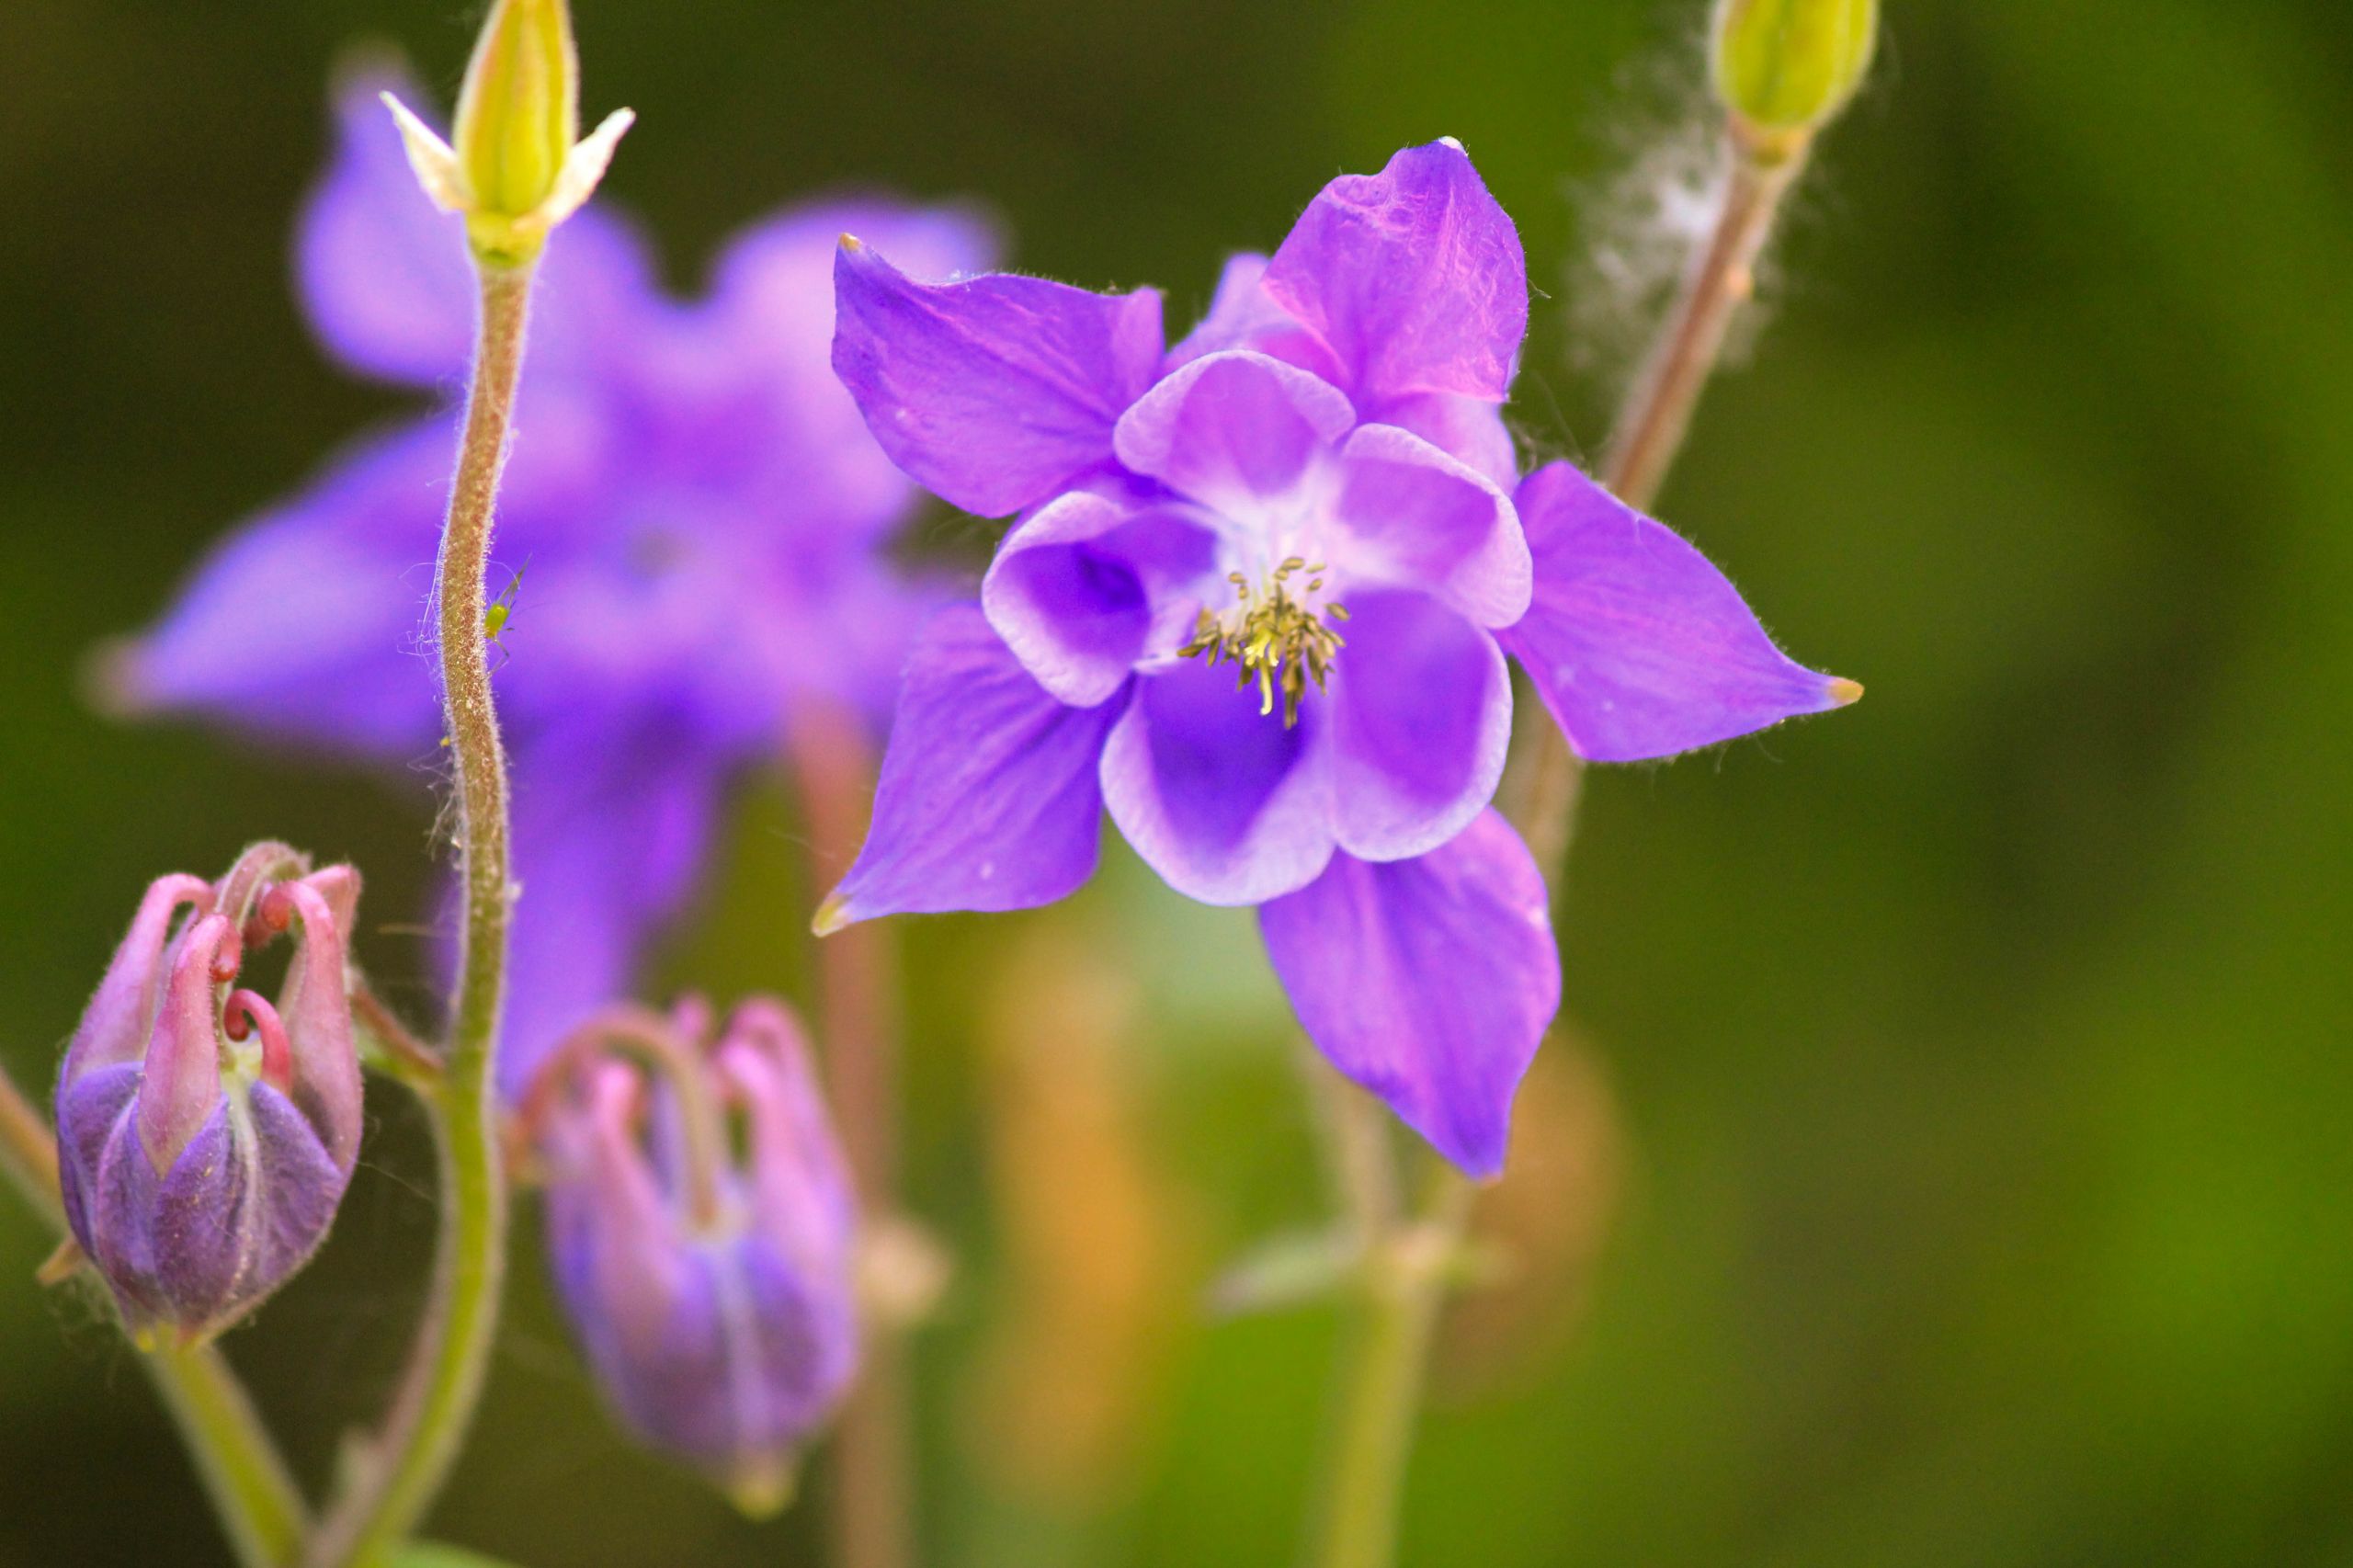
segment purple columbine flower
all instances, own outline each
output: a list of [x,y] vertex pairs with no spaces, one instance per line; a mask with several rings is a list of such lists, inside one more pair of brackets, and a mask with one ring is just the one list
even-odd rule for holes
[[1524,260],[1516,230],[1452,141],[1401,151],[1381,174],[1330,183],[1273,256],[1230,261],[1206,320],[1168,350],[1155,290],[1104,296],[1035,278],[994,275],[936,287],[909,279],[882,257],[888,244],[846,242],[837,259],[835,364],[886,452],[932,491],[975,514],[1017,514],[973,606],[942,611],[912,657],[863,854],[820,915],[820,929],[894,912],[1017,909],[1064,896],[1092,873],[1101,812],[1176,891],[1212,904],[1257,905],[1272,964],[1316,1045],[1465,1171],[1500,1171],[1511,1096],[1558,1004],[1560,975],[1540,873],[1490,803],[1510,734],[1512,652],[1582,754],[1597,761],[1665,756],[1839,704],[1854,689],[1785,659],[1732,588],[1691,547],[1558,462],[1520,482],[1501,413],[1528,317]]
[[788,1496],[798,1452],[836,1408],[857,1369],[856,1215],[848,1176],[797,1023],[780,1004],[758,998],[740,1005],[713,1046],[709,1014],[699,1002],[682,1003],[668,1020],[626,1006],[596,1016],[549,1056],[525,1113],[545,1165],[549,1249],[559,1294],[604,1388],[630,1426],[646,1441],[700,1468],[751,1512],[769,1512]]
[[[306,859],[278,844],[251,848],[218,884],[178,874],[153,882],[70,1043],[56,1091],[60,1184],[72,1233],[112,1290],[129,1329],[144,1344],[164,1327],[194,1343],[244,1316],[301,1267],[325,1235],[348,1183],[360,1141],[362,1088],[346,985],[347,942],[360,886],[357,871],[340,865],[312,872]],[[296,945],[277,1003],[234,985],[246,948],[292,929]]]
[[[632,228],[594,203],[565,224],[540,266],[513,457],[502,489],[496,550],[507,574],[527,566],[504,632],[497,690],[514,756],[517,874],[524,891],[511,962],[502,1078],[511,1095],[562,1031],[627,984],[636,952],[690,892],[725,781],[745,764],[779,756],[801,716],[821,708],[880,732],[912,636],[942,589],[895,574],[881,551],[921,495],[879,450],[830,369],[832,248],[844,228],[877,234],[935,277],[988,263],[992,242],[972,218],[870,199],[797,207],[752,227],[726,247],[702,301],[670,298]],[[108,663],[110,695],[135,712],[199,714],[253,734],[412,769],[438,767],[439,715],[420,629],[455,445],[454,411],[444,408],[356,443],[303,492],[246,525],[212,553],[161,622]],[[474,309],[461,222],[423,201],[371,78],[338,95],[336,156],[301,219],[296,257],[302,303],[327,349],[358,372],[424,392],[462,386]]]

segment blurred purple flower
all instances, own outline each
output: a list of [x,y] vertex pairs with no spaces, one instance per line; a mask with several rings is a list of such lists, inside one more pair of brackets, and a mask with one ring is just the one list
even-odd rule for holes
[[[362,1089],[344,976],[360,881],[348,865],[310,873],[307,861],[279,844],[253,847],[216,885],[179,874],[153,882],[68,1048],[56,1092],[60,1187],[71,1230],[115,1295],[127,1326],[142,1340],[167,1326],[186,1343],[209,1336],[243,1316],[304,1264],[326,1233],[352,1174],[360,1136]],[[277,1004],[233,984],[248,942],[264,942],[291,928],[300,934]]]
[[[631,1426],[648,1442],[699,1467],[756,1514],[782,1502],[798,1452],[835,1409],[857,1369],[856,1214],[847,1172],[798,1025],[780,1004],[756,998],[739,1006],[714,1047],[701,1004],[683,1003],[667,1022],[628,1007],[596,1016],[549,1057],[526,1110],[545,1165],[549,1252],[560,1297],[604,1388]],[[739,1157],[730,1123],[742,1127]]]
[[1200,326],[1165,352],[1156,290],[1110,297],[1012,275],[924,286],[881,259],[888,243],[844,242],[834,362],[884,449],[915,479],[972,512],[1018,515],[984,581],[980,605],[942,611],[914,654],[881,776],[870,841],[821,916],[821,928],[895,912],[1024,908],[1068,894],[1092,873],[1103,809],[1142,858],[1177,891],[1212,904],[1257,905],[1271,960],[1309,1034],[1332,1061],[1472,1174],[1501,1169],[1511,1096],[1557,1006],[1560,979],[1541,878],[1519,838],[1489,809],[1511,730],[1510,648],[1579,749],[1597,761],[1663,756],[1837,704],[1845,687],[1783,658],[1729,585],[1689,547],[1559,463],[1520,483],[1501,413],[1528,317],[1524,261],[1516,231],[1455,142],[1401,151],[1381,174],[1332,181],[1271,258],[1234,257]]
[[[830,369],[833,244],[846,229],[882,236],[935,277],[988,264],[993,244],[972,217],[855,199],[790,210],[736,237],[718,261],[708,298],[687,303],[664,293],[638,235],[595,205],[564,225],[541,267],[514,453],[502,494],[496,549],[509,567],[529,566],[502,644],[512,653],[497,685],[514,754],[517,867],[525,895],[516,930],[502,1076],[510,1094],[563,1029],[628,983],[635,954],[689,892],[730,772],[779,751],[798,714],[823,706],[881,725],[913,631],[941,590],[893,575],[881,551],[920,497],[877,448]],[[455,443],[454,411],[444,409],[355,445],[304,491],[223,541],[161,621],[107,665],[111,697],[138,713],[192,713],[275,739],[393,765],[437,757],[438,704],[419,631]],[[394,128],[375,98],[381,80],[353,81],[337,99],[338,152],[301,222],[296,269],[311,324],[337,359],[373,378],[448,394],[463,385],[474,307],[460,222],[421,199]]]

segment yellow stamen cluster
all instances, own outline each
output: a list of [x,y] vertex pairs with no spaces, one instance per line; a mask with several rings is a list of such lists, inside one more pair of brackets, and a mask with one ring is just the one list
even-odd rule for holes
[[[1178,651],[1181,656],[1205,655],[1211,666],[1228,659],[1239,666],[1238,690],[1256,682],[1261,695],[1261,715],[1272,714],[1278,687],[1282,695],[1284,726],[1296,725],[1299,707],[1311,682],[1321,691],[1345,639],[1325,619],[1347,621],[1348,610],[1336,600],[1316,608],[1304,597],[1322,591],[1324,568],[1295,555],[1280,562],[1264,589],[1255,589],[1239,571],[1228,574],[1237,592],[1238,607],[1222,618],[1204,606],[1199,614],[1192,639]],[[1289,581],[1296,574],[1308,577],[1301,597],[1294,598]]]

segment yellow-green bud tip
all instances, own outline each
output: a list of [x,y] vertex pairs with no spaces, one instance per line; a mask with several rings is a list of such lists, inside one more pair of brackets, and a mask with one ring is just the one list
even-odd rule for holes
[[855,235],[846,232],[839,236],[839,246],[844,251],[857,253],[866,248],[864,243]]
[[478,214],[515,219],[534,211],[550,197],[578,134],[577,62],[565,0],[495,0],[476,43],[460,94],[452,143]]
[[782,1512],[793,1500],[797,1491],[797,1471],[792,1460],[783,1458],[765,1457],[745,1460],[722,1484],[731,1503],[747,1518],[757,1521],[772,1518]]
[[832,935],[854,922],[848,907],[848,899],[838,890],[828,896],[820,906],[812,922],[813,933],[821,937]]
[[587,201],[600,181],[620,139],[634,120],[627,108],[612,112],[585,138],[577,137],[577,70],[565,0],[494,0],[464,80],[452,142],[444,142],[417,115],[387,94],[383,99],[394,117],[419,185],[437,206],[465,215],[470,244],[478,262],[490,267],[526,266],[539,255],[550,232]]
[[1802,137],[1824,125],[1845,107],[1867,73],[1876,46],[1878,0],[1718,0],[1712,29],[1712,74],[1717,94],[1736,119],[1756,131]]
[[1827,694],[1832,701],[1839,707],[1848,706],[1857,701],[1864,695],[1864,687],[1859,682],[1844,677],[1832,677],[1827,684]]

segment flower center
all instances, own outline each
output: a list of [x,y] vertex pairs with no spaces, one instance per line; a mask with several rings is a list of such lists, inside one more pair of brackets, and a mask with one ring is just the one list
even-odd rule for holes
[[[1324,566],[1293,555],[1281,562],[1266,580],[1255,586],[1240,571],[1227,574],[1236,590],[1237,603],[1221,614],[1202,607],[1191,640],[1178,650],[1180,656],[1205,655],[1211,666],[1228,660],[1239,666],[1238,689],[1246,689],[1255,681],[1261,694],[1261,716],[1271,714],[1279,688],[1286,728],[1296,724],[1300,704],[1311,682],[1320,692],[1345,640],[1332,623],[1348,619],[1347,608],[1336,601],[1315,601],[1324,587]],[[1304,576],[1305,584],[1294,589],[1292,577]]]

